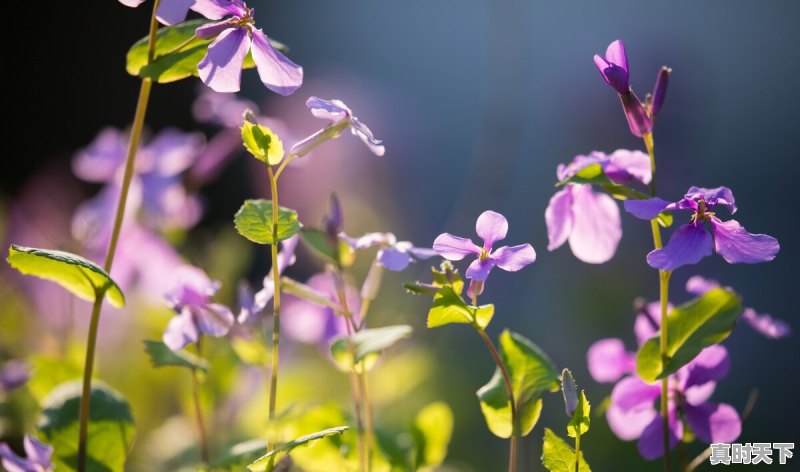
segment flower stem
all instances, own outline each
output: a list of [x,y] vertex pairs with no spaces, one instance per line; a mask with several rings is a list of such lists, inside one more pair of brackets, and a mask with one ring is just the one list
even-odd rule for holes
[[210,458],[205,427],[200,399],[200,388],[199,375],[196,369],[192,369],[192,377],[193,399],[197,424],[200,444],[201,458],[204,464],[209,464]]
[[278,376],[279,362],[280,322],[280,276],[278,264],[278,247],[277,243],[278,235],[278,229],[279,209],[277,179],[271,167],[267,165],[270,183],[272,203],[272,233],[273,243],[271,246],[271,251],[273,282],[274,287],[273,304],[274,309],[272,343],[272,364],[270,376],[269,411],[269,420],[274,419],[276,408]]
[[[152,83],[150,79],[144,78],[141,84],[132,127],[121,188],[116,213],[104,264],[104,270],[110,274],[114,259],[124,216],[130,186],[133,175],[135,160],[139,145],[146,115]],[[82,393],[79,410],[79,443],[76,464],[78,472],[84,472],[86,465],[86,456],[88,445],[88,428],[91,398],[91,380],[93,371],[96,342],[101,309],[107,287],[103,287],[96,290],[95,297],[90,318],[90,326],[87,340],[85,364],[83,374],[83,382]],[[155,0],[150,20],[148,40],[148,63],[153,60],[155,49],[155,41],[158,28],[158,22],[155,15],[161,0]]]
[[580,456],[580,446],[581,434],[580,427],[576,427],[575,446],[575,472],[579,472]]

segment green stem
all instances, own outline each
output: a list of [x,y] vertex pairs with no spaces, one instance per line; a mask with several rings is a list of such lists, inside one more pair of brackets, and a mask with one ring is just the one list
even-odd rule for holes
[[576,432],[575,441],[575,472],[579,472],[580,456],[580,445],[581,435],[580,426],[575,428]]
[[272,365],[270,377],[269,418],[270,420],[274,419],[276,408],[278,376],[279,362],[280,320],[280,282],[281,282],[278,264],[278,247],[277,243],[278,235],[279,208],[278,197],[277,178],[269,164],[267,167],[269,175],[272,201],[272,231],[273,243],[271,247],[272,271],[274,288],[273,303],[274,309],[272,343]]
[[204,422],[200,398],[200,388],[199,375],[196,369],[192,369],[192,377],[193,399],[200,443],[201,459],[204,464],[209,464],[210,458],[205,427]]
[[[114,222],[104,264],[105,271],[110,274],[114,259],[124,216],[126,204],[135,165],[135,160],[139,145],[144,124],[152,83],[151,79],[142,79],[133,122],[122,183]],[[93,371],[96,342],[101,309],[107,287],[103,287],[96,291],[90,319],[90,326],[87,340],[85,364],[84,369],[82,395],[79,410],[79,443],[76,464],[78,472],[83,472],[86,467],[86,454],[88,446],[88,426],[90,414],[91,392],[91,382]],[[148,63],[154,59],[156,33],[158,29],[158,22],[155,15],[161,0],[155,0],[150,20],[148,40]]]

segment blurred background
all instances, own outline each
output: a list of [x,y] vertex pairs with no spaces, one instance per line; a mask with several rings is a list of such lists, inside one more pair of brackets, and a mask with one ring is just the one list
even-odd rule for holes
[[[282,119],[287,145],[321,127],[303,105],[310,95],[344,100],[386,146],[386,156],[374,157],[358,140],[343,136],[287,170],[281,204],[297,209],[303,222],[314,225],[321,220],[331,191],[341,197],[347,234],[386,231],[425,247],[442,231],[474,238],[474,221],[483,210],[494,209],[510,219],[509,244],[533,243],[540,258],[519,274],[494,273],[481,300],[497,304],[490,332],[495,338],[505,326],[535,341],[561,367],[569,367],[596,406],[612,389],[592,381],[586,368],[585,352],[596,339],[620,336],[633,351],[633,299],[657,297],[657,276],[643,261],[651,245],[648,225],[623,215],[623,239],[615,259],[599,267],[579,262],[565,246],[548,253],[544,212],[554,188],[556,165],[593,150],[644,149],[629,132],[616,95],[600,78],[591,58],[616,38],[626,41],[633,88],[641,98],[651,90],[660,65],[673,67],[668,94],[654,131],[661,197],[676,200],[690,186],[729,186],[737,196],[738,220],[752,232],[774,235],[783,246],[772,264],[731,266],[715,256],[673,274],[672,302],[688,300],[682,285],[690,275],[700,274],[736,288],[749,306],[798,326],[794,300],[800,256],[796,243],[796,177],[800,169],[798,146],[800,57],[791,49],[800,42],[800,3],[789,1],[622,2],[440,1],[370,2],[313,0],[286,2],[252,1],[258,24],[268,35],[291,46],[290,57],[305,68],[305,84],[287,99],[267,92],[253,70],[243,72],[243,96],[259,106],[262,115]],[[88,146],[104,127],[129,127],[139,83],[125,72],[125,51],[147,31],[148,8],[130,9],[110,0],[86,5],[48,0],[36,4],[34,26],[26,32],[3,29],[6,126],[1,146],[4,163],[0,178],[0,239],[22,244],[69,247],[70,220],[77,206],[97,193],[101,186],[76,179],[71,169],[74,153]],[[407,323],[416,327],[413,341],[389,354],[400,367],[381,366],[373,378],[379,423],[402,423],[410,412],[431,401],[445,400],[455,412],[455,429],[447,465],[458,471],[498,471],[505,462],[507,445],[487,431],[474,392],[490,378],[494,363],[469,327],[424,328],[429,300],[404,294],[402,283],[427,278],[430,264],[416,264],[403,273],[388,273],[374,310],[374,325]],[[204,212],[192,230],[166,234],[182,256],[224,282],[220,300],[235,306],[234,288],[239,277],[258,283],[269,267],[266,251],[236,237],[231,220],[243,199],[266,195],[268,187],[264,169],[236,152],[196,188]],[[138,426],[134,470],[149,470],[143,457],[168,416],[185,409],[189,380],[172,392],[176,375],[150,370],[140,340],[158,337],[171,314],[156,303],[145,301],[140,309],[104,313],[99,376],[130,397]],[[733,370],[718,386],[714,399],[743,409],[751,389],[758,389],[758,400],[738,442],[795,442],[800,434],[791,365],[800,355],[796,334],[773,342],[740,325],[726,342]],[[55,289],[32,293],[4,267],[0,272],[0,346],[4,358],[65,354],[72,336],[81,363],[86,308]],[[193,79],[155,86],[146,120],[151,136],[169,127],[201,132],[209,146],[222,127],[199,121],[192,110],[201,84]],[[299,347],[285,361],[286,397],[347,401],[347,383],[316,350]],[[582,447],[594,470],[658,470],[662,464],[639,460],[635,443],[620,442],[598,417]],[[562,399],[547,396],[542,420],[524,443],[524,470],[539,470],[544,425],[565,436]],[[305,252],[288,274],[304,281],[322,267]],[[4,411],[5,434],[24,424],[20,405]],[[366,256],[354,268],[352,278],[360,282],[370,262]],[[262,408],[263,391],[258,388],[244,398]],[[688,449],[692,457],[703,449],[696,443]]]

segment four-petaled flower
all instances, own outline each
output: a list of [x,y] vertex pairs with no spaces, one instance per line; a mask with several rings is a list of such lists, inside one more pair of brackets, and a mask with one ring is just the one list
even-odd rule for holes
[[43,443],[29,435],[24,435],[23,446],[28,458],[23,458],[16,455],[6,443],[0,443],[0,461],[7,472],[51,472],[54,468],[51,458],[53,451],[53,447]]
[[[619,209],[611,197],[604,193],[595,192],[590,184],[576,184],[570,183],[551,197],[545,215],[548,232],[548,250],[553,251],[568,241],[573,254],[584,263],[603,263],[611,259],[614,255],[622,235]],[[571,177],[589,165],[598,164],[609,179],[619,184],[626,184],[635,180],[647,185],[652,177],[649,157],[641,151],[632,151],[621,149],[609,155],[595,151],[586,156],[578,155],[569,165],[559,164],[556,175],[560,181]]]
[[476,224],[476,232],[483,240],[483,247],[477,246],[470,239],[456,236],[446,233],[439,235],[433,243],[433,250],[438,254],[446,259],[453,261],[458,261],[469,255],[474,255],[478,258],[471,263],[466,272],[466,277],[480,283],[485,281],[493,267],[496,266],[506,271],[515,272],[534,262],[536,258],[536,252],[530,244],[525,244],[513,246],[503,246],[493,251],[493,244],[505,238],[508,230],[508,222],[504,216],[493,211],[485,211],[478,218]]
[[197,66],[201,80],[212,89],[219,92],[237,92],[240,88],[241,70],[248,52],[252,54],[261,81],[271,90],[282,95],[290,95],[301,86],[303,79],[303,69],[274,49],[269,40],[262,30],[255,27],[254,10],[249,8],[242,0],[214,0],[222,9],[215,15],[205,15],[212,19],[219,19],[231,14],[229,19],[201,26],[196,31],[197,36],[204,39],[217,38],[209,45],[207,53]]
[[217,281],[212,281],[201,269],[191,266],[184,266],[176,271],[173,288],[166,294],[167,304],[179,314],[171,319],[163,335],[163,341],[172,351],[177,351],[189,344],[198,342],[201,333],[216,337],[225,336],[234,323],[234,316],[230,309],[223,305],[211,302],[210,298],[219,290],[221,284]]
[[[691,187],[680,201],[672,203],[658,198],[642,200],[625,200],[624,205],[626,210],[638,218],[649,220],[654,218],[663,211],[671,211],[684,210],[693,212],[690,222],[682,226],[675,231],[665,247],[650,252],[647,256],[648,265],[668,272],[688,264],[694,264],[712,253],[712,248],[729,263],[755,263],[771,261],[779,251],[780,247],[776,239],[768,235],[748,233],[736,220],[721,221],[712,210],[718,205],[726,207],[732,215],[736,212],[734,197],[730,189],[723,187],[709,189],[696,187]],[[711,234],[706,229],[705,222],[711,224]]]
[[374,232],[365,234],[358,238],[352,238],[343,233],[339,235],[342,239],[348,243],[353,250],[366,249],[376,246],[380,247],[377,256],[377,262],[383,267],[392,271],[401,271],[408,267],[409,264],[417,260],[425,260],[437,254],[433,249],[414,247],[412,243],[407,241],[397,241],[395,235],[391,233]]
[[375,155],[383,157],[385,150],[382,141],[375,139],[370,129],[355,117],[349,107],[339,100],[327,100],[312,96],[307,100],[306,105],[315,117],[332,121],[328,126],[295,144],[290,152],[297,157],[302,157],[323,142],[339,135],[345,129],[349,127],[352,134],[360,138]]

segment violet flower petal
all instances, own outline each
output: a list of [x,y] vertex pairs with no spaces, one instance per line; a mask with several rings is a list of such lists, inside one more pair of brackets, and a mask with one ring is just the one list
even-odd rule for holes
[[536,261],[536,253],[533,247],[529,244],[523,244],[514,246],[504,246],[495,251],[491,256],[497,266],[505,271],[514,272],[518,271],[526,266]]
[[240,81],[242,68],[245,58],[250,47],[250,39],[245,29],[237,28],[231,28],[221,33],[209,46],[207,53],[199,63],[197,67],[201,80],[212,89],[218,92],[238,92],[240,88]]
[[579,185],[573,192],[573,228],[569,238],[570,247],[574,255],[583,262],[597,264],[606,262],[612,258],[616,250],[622,235],[619,208],[611,197],[603,193],[594,192],[590,185]]
[[373,135],[370,129],[356,118],[351,118],[351,132],[365,143],[372,153],[380,157],[385,154],[385,148],[382,144],[382,140],[377,140]]
[[233,325],[235,320],[233,314],[229,308],[221,304],[212,303],[205,306],[196,308],[195,313],[195,317],[199,330],[205,334],[216,337],[225,336]]
[[327,100],[312,96],[306,101],[306,105],[310,110],[313,116],[318,118],[333,121],[337,121],[353,115],[351,110],[341,101],[337,99],[331,100]]
[[722,403],[718,404],[710,402],[706,402],[698,406],[690,405],[685,405],[685,416],[688,423],[695,435],[702,441],[708,444],[715,443],[731,443],[735,441],[741,433],[741,420],[738,413],[732,406]]
[[730,362],[727,350],[723,346],[717,345],[713,345],[702,350],[685,368],[688,374],[681,384],[681,389],[687,389],[695,386],[699,386],[709,382],[718,381],[724,378],[730,370]]
[[607,48],[605,58],[598,55],[594,55],[594,62],[606,83],[616,90],[620,95],[629,91],[629,72],[624,45],[620,39],[611,43]]
[[548,232],[548,251],[552,251],[563,245],[566,242],[572,231],[574,223],[574,219],[572,209],[573,201],[572,194],[574,186],[569,185],[564,188],[553,195],[550,200],[545,212],[545,219]]
[[478,218],[476,222],[476,232],[483,240],[484,244],[484,248],[491,249],[495,242],[505,239],[508,229],[508,223],[506,218],[502,214],[489,210],[483,212]]
[[178,316],[173,317],[169,322],[163,334],[162,339],[165,345],[173,351],[179,351],[189,344],[197,342],[199,338],[199,333],[191,314],[189,307],[185,307]]
[[481,248],[476,245],[469,239],[455,236],[448,233],[443,233],[436,238],[433,244],[433,250],[438,254],[446,259],[453,261],[458,261],[471,254],[481,255]]
[[690,223],[681,227],[673,233],[667,245],[660,249],[652,251],[647,255],[647,262],[651,267],[667,271],[672,271],[684,265],[697,263],[705,257],[712,254],[712,237],[701,224]]
[[652,170],[649,155],[639,150],[634,150],[618,149],[608,156],[607,162],[603,169],[605,173],[613,182],[621,184],[628,184],[634,179],[646,185],[650,183],[652,178]]
[[465,272],[465,276],[470,279],[479,282],[484,282],[488,277],[490,272],[495,265],[495,261],[490,258],[482,261],[479,257],[471,263]]
[[752,234],[748,232],[735,220],[723,222],[715,216],[710,218],[714,234],[714,244],[716,252],[722,256],[728,263],[759,263],[773,260],[780,249],[780,245],[776,239],[768,235],[762,234]]
[[266,87],[275,92],[284,96],[292,94],[303,84],[303,69],[272,47],[263,31],[255,28],[252,32],[252,56],[257,68],[259,76]]
[[714,188],[703,188],[691,186],[685,195],[685,198],[690,198],[694,200],[703,199],[707,204],[709,208],[718,205],[725,206],[732,215],[738,210],[735,204],[735,199],[732,192],[729,188],[722,186]]
[[247,9],[246,5],[241,0],[194,0],[191,9],[211,20],[218,20],[226,16],[231,15],[241,17],[246,13]]
[[54,450],[53,446],[43,443],[31,435],[25,435],[23,442],[23,446],[29,461],[41,467],[36,470],[44,470],[50,468],[52,455]]
[[685,286],[686,291],[695,295],[702,295],[711,290],[712,290],[721,286],[717,281],[705,278],[696,274],[688,279]]
[[111,181],[124,161],[127,153],[127,136],[115,128],[107,127],[100,131],[88,147],[76,153],[72,163],[73,173],[81,179],[90,182],[107,182]]
[[638,377],[628,376],[619,381],[612,390],[611,397],[611,403],[625,412],[648,407],[652,407],[654,401],[660,397],[660,387],[657,383],[651,384],[647,384]]
[[620,439],[624,441],[630,441],[640,438],[645,428],[652,423],[654,419],[658,417],[658,413],[653,407],[649,407],[624,411],[612,403],[606,411],[606,416],[608,424],[613,433]]
[[[221,34],[224,31],[230,28],[236,28],[235,23],[229,19],[227,20],[204,24],[195,30],[195,35],[200,38],[205,39],[210,39],[215,38]],[[238,118],[238,121],[241,121],[241,113]]]
[[629,353],[626,349],[621,339],[614,338],[600,340],[591,345],[587,353],[587,366],[590,374],[595,381],[601,383],[612,383],[617,381],[624,375],[632,372],[635,367],[635,354]]
[[[436,251],[430,248],[424,248],[410,247],[407,251],[414,257],[421,260],[426,260],[437,255]],[[402,243],[398,243],[399,246]]]
[[380,249],[377,255],[377,259],[380,264],[387,269],[393,271],[401,271],[408,267],[408,266],[412,261],[412,259],[408,252],[399,250],[397,247],[391,246]]
[[755,330],[770,339],[778,339],[787,336],[791,333],[791,328],[786,322],[774,318],[767,314],[758,314],[753,308],[746,308],[741,317]]
[[628,124],[632,134],[640,138],[652,131],[652,123],[639,99],[631,90],[627,92],[619,95]]
[[[662,456],[664,454],[663,445],[664,432],[663,430],[662,419],[659,414],[644,430],[637,445],[640,455],[647,460],[652,460]],[[669,435],[669,445],[671,450],[677,445],[679,438],[683,436],[683,426],[681,422],[677,420],[674,408],[670,408],[668,413]]]
[[174,25],[185,20],[189,10],[195,2],[195,0],[162,0],[159,5],[156,12],[156,17],[162,24],[169,25]]
[[9,472],[31,472],[33,469],[29,461],[16,455],[6,443],[0,443],[0,460],[4,468]]

